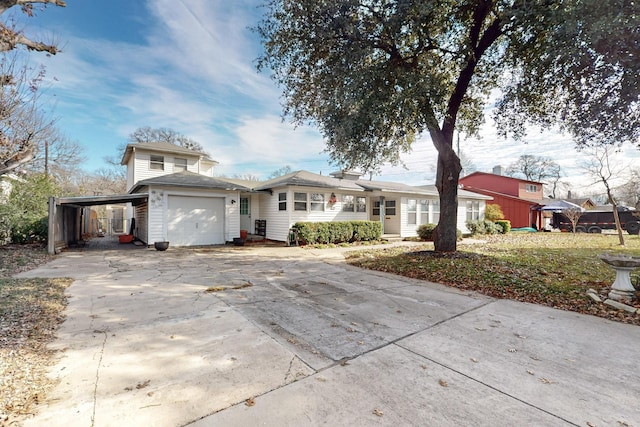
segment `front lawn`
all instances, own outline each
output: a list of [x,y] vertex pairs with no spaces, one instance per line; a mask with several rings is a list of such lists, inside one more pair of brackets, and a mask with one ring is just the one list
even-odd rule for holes
[[[427,243],[411,247],[399,247],[351,252],[347,254],[348,263],[359,267],[382,271],[443,284],[492,296],[539,304],[594,315],[628,323],[640,325],[640,315],[610,308],[606,305],[592,301],[585,293],[591,287],[604,297],[615,278],[615,271],[598,259],[598,254],[609,252],[640,257],[640,237],[626,235],[624,248],[619,246],[617,235],[572,234],[568,233],[511,233],[507,235],[486,236],[473,244],[459,244],[457,253],[433,253],[433,244]],[[632,282],[640,288],[640,268],[632,273]],[[636,301],[635,305],[640,309],[640,302]]]

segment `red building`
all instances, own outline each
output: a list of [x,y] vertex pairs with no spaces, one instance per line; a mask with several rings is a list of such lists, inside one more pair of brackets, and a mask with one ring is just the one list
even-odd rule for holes
[[464,190],[470,191],[493,197],[492,201],[486,203],[499,205],[506,219],[510,220],[512,228],[528,227],[543,228],[543,221],[540,208],[543,204],[543,183],[515,178],[501,175],[502,168],[496,167],[494,173],[474,172],[460,179],[459,182]]

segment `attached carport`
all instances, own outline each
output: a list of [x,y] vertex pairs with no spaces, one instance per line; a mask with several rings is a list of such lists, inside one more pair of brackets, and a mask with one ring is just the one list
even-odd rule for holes
[[88,207],[92,206],[123,203],[130,203],[134,206],[139,206],[148,202],[148,193],[137,193],[135,194],[125,194],[101,196],[61,197],[62,198],[50,197],[49,202],[48,235],[48,253],[54,254],[74,243],[82,240],[84,215],[85,217]]

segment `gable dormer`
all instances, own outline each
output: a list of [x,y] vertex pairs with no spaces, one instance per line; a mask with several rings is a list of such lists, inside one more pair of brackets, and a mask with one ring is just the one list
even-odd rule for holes
[[213,160],[206,154],[165,142],[155,143],[136,143],[128,144],[122,157],[121,164],[127,166],[127,191],[139,181],[184,171],[188,171],[208,176],[213,176],[213,169],[219,163]]

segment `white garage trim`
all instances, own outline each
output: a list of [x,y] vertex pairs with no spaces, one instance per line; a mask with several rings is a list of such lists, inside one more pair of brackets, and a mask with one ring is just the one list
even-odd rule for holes
[[167,239],[172,246],[187,246],[225,244],[225,197],[210,197],[178,195],[168,195],[167,202],[166,221]]

